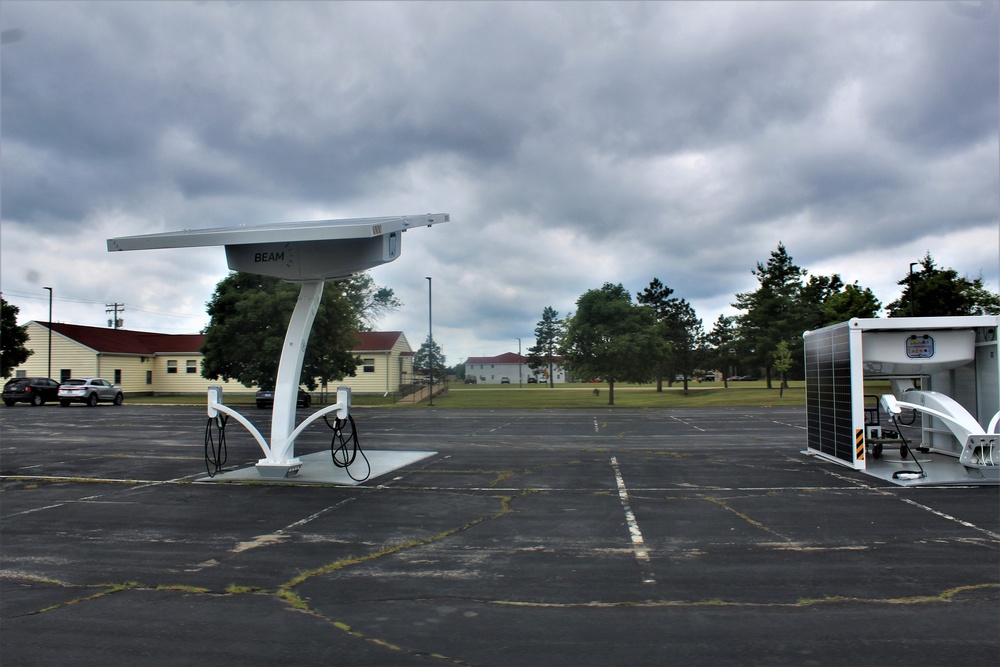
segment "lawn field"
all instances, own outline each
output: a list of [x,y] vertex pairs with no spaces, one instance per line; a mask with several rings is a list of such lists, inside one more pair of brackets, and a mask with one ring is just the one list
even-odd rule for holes
[[[627,408],[730,407],[756,407],[805,406],[805,381],[790,381],[788,387],[781,393],[775,380],[773,389],[768,389],[764,380],[752,382],[732,382],[727,389],[723,383],[691,383],[686,393],[681,384],[665,388],[657,393],[655,385],[615,384],[615,406],[609,406],[609,392],[607,383],[568,383],[551,388],[546,385],[468,385],[452,383],[445,393],[435,396],[432,407],[427,401],[414,403],[392,397],[353,395],[351,404],[358,407],[477,409],[566,409],[610,407]],[[144,405],[204,405],[205,397],[189,395],[185,396],[147,396],[127,397],[125,402]],[[253,394],[230,394],[225,397],[226,404],[237,406],[253,406]],[[866,393],[875,395],[890,392],[889,383],[877,383],[866,387]]]
[[[804,382],[791,382],[789,387],[780,393],[776,382],[773,389],[767,389],[765,381],[742,383],[731,383],[727,389],[723,383],[690,383],[687,391],[679,384],[656,391],[656,385],[616,384],[614,390],[614,407],[627,408],[715,407],[724,406],[805,406]],[[569,383],[551,388],[546,385],[451,385],[447,393],[434,399],[435,408],[485,408],[496,407],[530,409],[555,409],[609,407],[609,389],[606,383]]]

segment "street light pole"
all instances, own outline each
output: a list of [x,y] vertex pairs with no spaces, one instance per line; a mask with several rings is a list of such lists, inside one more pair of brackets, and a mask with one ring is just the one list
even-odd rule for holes
[[521,352],[521,338],[517,338],[518,342],[518,358],[519,384],[519,388],[522,388],[522,375]]
[[434,367],[434,358],[432,324],[432,277],[425,277],[428,281],[428,319],[429,325],[428,348],[428,360],[430,371],[430,389],[429,406],[433,406],[434,378],[433,379]]
[[51,370],[52,370],[52,304],[53,287],[43,287],[43,289],[48,290],[49,294],[48,335],[48,365],[47,376],[50,380],[52,376]]
[[913,267],[919,265],[919,262],[911,262],[909,265],[909,277],[910,301],[909,306],[910,316],[913,317],[915,296],[915,286],[913,282]]

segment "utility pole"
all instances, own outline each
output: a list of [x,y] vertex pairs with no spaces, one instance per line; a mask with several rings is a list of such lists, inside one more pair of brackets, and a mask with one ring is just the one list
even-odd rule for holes
[[51,379],[52,375],[51,373],[52,367],[52,303],[53,287],[43,287],[43,289],[47,290],[49,293],[48,342],[48,363],[47,378]]
[[517,338],[518,344],[518,368],[519,384],[519,388],[523,388],[522,381],[522,370],[521,347],[521,338]]
[[113,320],[109,320],[108,326],[117,329],[121,328],[123,325],[123,321],[118,316],[119,312],[124,312],[124,303],[114,303],[112,304],[106,304],[106,313],[113,313]]
[[428,281],[428,312],[429,334],[428,338],[429,348],[428,362],[430,369],[430,387],[429,406],[433,406],[434,382],[434,348],[432,326],[432,277],[425,277]]

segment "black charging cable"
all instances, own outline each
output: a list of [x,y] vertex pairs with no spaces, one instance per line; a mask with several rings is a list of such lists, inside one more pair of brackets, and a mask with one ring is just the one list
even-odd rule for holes
[[[333,431],[331,446],[331,452],[334,465],[340,468],[344,468],[350,478],[356,482],[362,482],[368,479],[371,473],[371,467],[370,462],[360,446],[353,416],[349,414],[346,419],[335,418],[332,424],[324,414],[323,418],[325,422]],[[351,472],[350,467],[355,461],[359,453],[367,466],[367,470],[363,477],[357,477]]]
[[216,417],[210,417],[207,422],[205,433],[205,457],[206,467],[209,477],[213,477],[221,471],[227,460],[228,454],[225,435],[225,431],[228,415],[220,415]]
[[898,479],[917,478],[926,478],[927,475],[920,462],[918,457],[919,449],[914,450],[906,439],[900,427],[901,424],[912,425],[915,420],[915,411],[909,423],[898,421],[895,415],[890,415],[890,420],[896,428],[897,433],[902,442],[900,449],[900,457],[906,459],[908,454],[912,454],[914,463],[918,466],[919,473],[907,470],[898,471],[893,474],[893,477]]

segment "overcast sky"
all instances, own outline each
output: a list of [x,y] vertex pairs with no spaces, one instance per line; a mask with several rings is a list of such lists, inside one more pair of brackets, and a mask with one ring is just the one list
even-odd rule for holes
[[898,282],[928,251],[940,265],[997,287],[1000,256],[1000,9],[997,2],[515,2],[2,2],[2,213],[0,283],[4,299],[20,308],[20,321],[48,319],[48,287],[53,287],[55,321],[106,326],[105,304],[123,303],[125,328],[172,333],[195,333],[207,324],[205,305],[227,270],[222,248],[108,253],[107,238],[194,228],[420,213],[451,213],[451,223],[407,231],[399,260],[371,271],[376,283],[392,288],[405,305],[378,328],[403,331],[415,349],[428,335],[428,281],[433,278],[433,327],[449,364],[528,347],[546,305],[567,316],[582,293],[611,281],[637,293],[656,277],[693,305],[708,330],[738,293],[757,288],[751,270],[782,242],[800,267],[870,287],[885,305],[899,296]]

